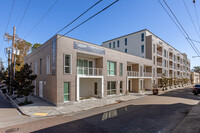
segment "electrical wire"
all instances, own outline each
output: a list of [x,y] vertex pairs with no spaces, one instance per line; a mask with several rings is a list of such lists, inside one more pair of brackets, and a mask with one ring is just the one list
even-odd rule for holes
[[101,2],[103,0],[100,0],[93,5],[80,15],[68,24],[56,33],[57,34],[69,26],[82,16],[86,13],[91,9]]
[[10,20],[14,6],[15,2],[15,0],[13,0],[12,7],[11,5],[11,9],[8,20],[6,27],[5,32],[6,34],[7,30]]
[[199,38],[200,38],[199,32],[198,31],[195,25],[190,13],[188,8],[185,2],[185,0],[182,0],[188,13],[194,27],[196,31]]
[[29,0],[25,10],[23,14],[22,18],[17,28],[16,34],[19,30],[21,25],[27,11],[30,4],[31,0]]
[[[163,0],[166,5],[176,20],[182,29],[184,33],[185,33],[187,37],[186,36],[187,41],[189,38],[190,42],[191,43],[189,43],[192,47],[194,51],[195,51],[198,56],[200,56],[200,52],[199,51],[191,40],[188,34],[185,30],[180,22],[177,18],[175,14],[173,12],[169,6],[166,2],[167,1]],[[188,39],[187,40],[187,38],[188,38]],[[189,41],[188,40],[188,42],[189,42]]]
[[[96,16],[110,7],[114,4],[120,0],[117,0],[115,1],[106,7],[104,8],[100,11],[95,14],[84,21],[75,27],[71,30],[62,35],[58,38],[57,37],[54,41],[56,41],[63,37],[65,37],[63,36],[69,33],[77,28],[89,20]],[[37,53],[41,50],[45,48],[51,44],[53,43],[53,41],[51,42],[47,44],[45,45],[47,46],[42,47],[40,50],[36,51],[33,55]]]
[[55,1],[47,11],[39,20],[33,27],[30,31],[31,32],[27,32],[29,33],[24,37],[27,38],[33,31],[41,22],[46,16],[55,5],[56,4],[58,0],[55,0]]

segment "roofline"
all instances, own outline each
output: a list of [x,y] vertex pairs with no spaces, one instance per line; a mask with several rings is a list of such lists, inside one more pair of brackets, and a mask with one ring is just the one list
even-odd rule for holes
[[153,33],[147,29],[143,29],[129,34],[128,34],[118,37],[117,37],[113,39],[108,40],[101,43],[105,43],[113,40],[127,36],[138,33],[139,32],[144,31],[148,31],[149,32],[164,42],[168,45],[170,46],[182,54],[184,54],[178,50],[168,43]]

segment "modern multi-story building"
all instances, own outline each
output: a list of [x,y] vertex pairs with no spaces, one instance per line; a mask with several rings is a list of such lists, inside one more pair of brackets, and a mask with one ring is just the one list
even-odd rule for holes
[[196,84],[200,82],[200,74],[195,72],[191,72],[191,82],[192,84]]
[[35,88],[34,92],[35,94],[48,100],[57,105],[72,101],[72,102],[81,100],[85,98],[92,97],[100,98],[126,94],[133,92],[140,93],[152,88],[152,83],[157,82],[157,78],[161,77],[161,74],[165,72],[167,77],[176,75],[177,76],[188,76],[189,66],[189,61],[186,55],[181,53],[147,30],[143,30],[138,32],[114,39],[103,43],[103,46],[97,45],[68,37],[59,35],[55,35],[41,46],[25,57],[25,63],[29,64],[34,74],[37,74],[37,78],[34,82]]
[[190,79],[190,61],[185,53],[182,53],[177,50],[157,36],[145,28],[144,30],[143,30],[126,35],[116,38],[103,42],[103,46],[112,49],[130,54],[144,58],[149,59],[153,61],[152,69],[153,73],[153,82],[156,83],[158,78],[161,78],[164,73],[166,78],[171,77],[186,78]]

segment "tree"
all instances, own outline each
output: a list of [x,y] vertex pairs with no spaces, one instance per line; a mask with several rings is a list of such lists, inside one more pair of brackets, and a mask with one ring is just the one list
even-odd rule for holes
[[164,73],[162,76],[162,86],[164,91],[167,87],[168,85],[168,79],[166,77]]
[[194,72],[199,73],[200,73],[200,66],[196,66],[192,69],[194,69]]
[[[15,40],[16,40],[15,43],[15,49],[16,47],[19,51],[20,49],[20,54],[18,55],[16,55],[16,64],[17,64],[15,68],[16,71],[19,71],[24,64],[24,58],[28,53],[29,51],[30,53],[30,49],[32,45],[32,44],[20,38],[16,35]],[[7,42],[11,41],[12,40],[12,36],[7,33],[5,33],[4,37],[5,37]]]
[[32,52],[33,51],[42,45],[43,44],[35,43],[31,48]]
[[19,70],[21,71],[16,72],[15,79],[15,86],[18,92],[18,94],[23,94],[21,95],[25,96],[25,100],[24,103],[26,104],[30,103],[29,102],[27,97],[31,94],[29,93],[32,93],[35,86],[33,85],[32,84],[33,80],[35,80],[37,76],[38,75],[32,75],[32,70],[31,70],[29,65],[27,64],[26,64]]

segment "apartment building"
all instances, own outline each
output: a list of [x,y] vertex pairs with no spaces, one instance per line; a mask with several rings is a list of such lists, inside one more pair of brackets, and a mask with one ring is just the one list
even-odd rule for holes
[[192,84],[196,84],[200,82],[200,74],[195,72],[191,72],[191,82]]
[[[37,74],[37,78],[34,82],[35,87],[34,94],[43,98],[57,105],[81,100],[86,98],[93,97],[97,98],[110,97],[132,93],[132,92],[141,93],[145,91],[145,89],[151,89],[152,85],[152,71],[154,65],[151,58],[144,58],[146,57],[145,53],[143,58],[134,55],[129,52],[126,53],[90,43],[68,37],[59,35],[55,35],[41,46],[25,57],[25,63],[28,63],[33,71],[34,74]],[[126,45],[130,45],[129,43]]]
[[152,60],[153,81],[153,83],[158,83],[158,79],[162,77],[163,74],[165,74],[165,77],[169,78],[170,77],[185,78],[190,79],[190,61],[185,53],[182,53],[170,45],[154,34],[145,28],[144,30],[143,30],[126,35],[119,37],[103,42],[103,46],[112,49],[137,56],[143,58]]

